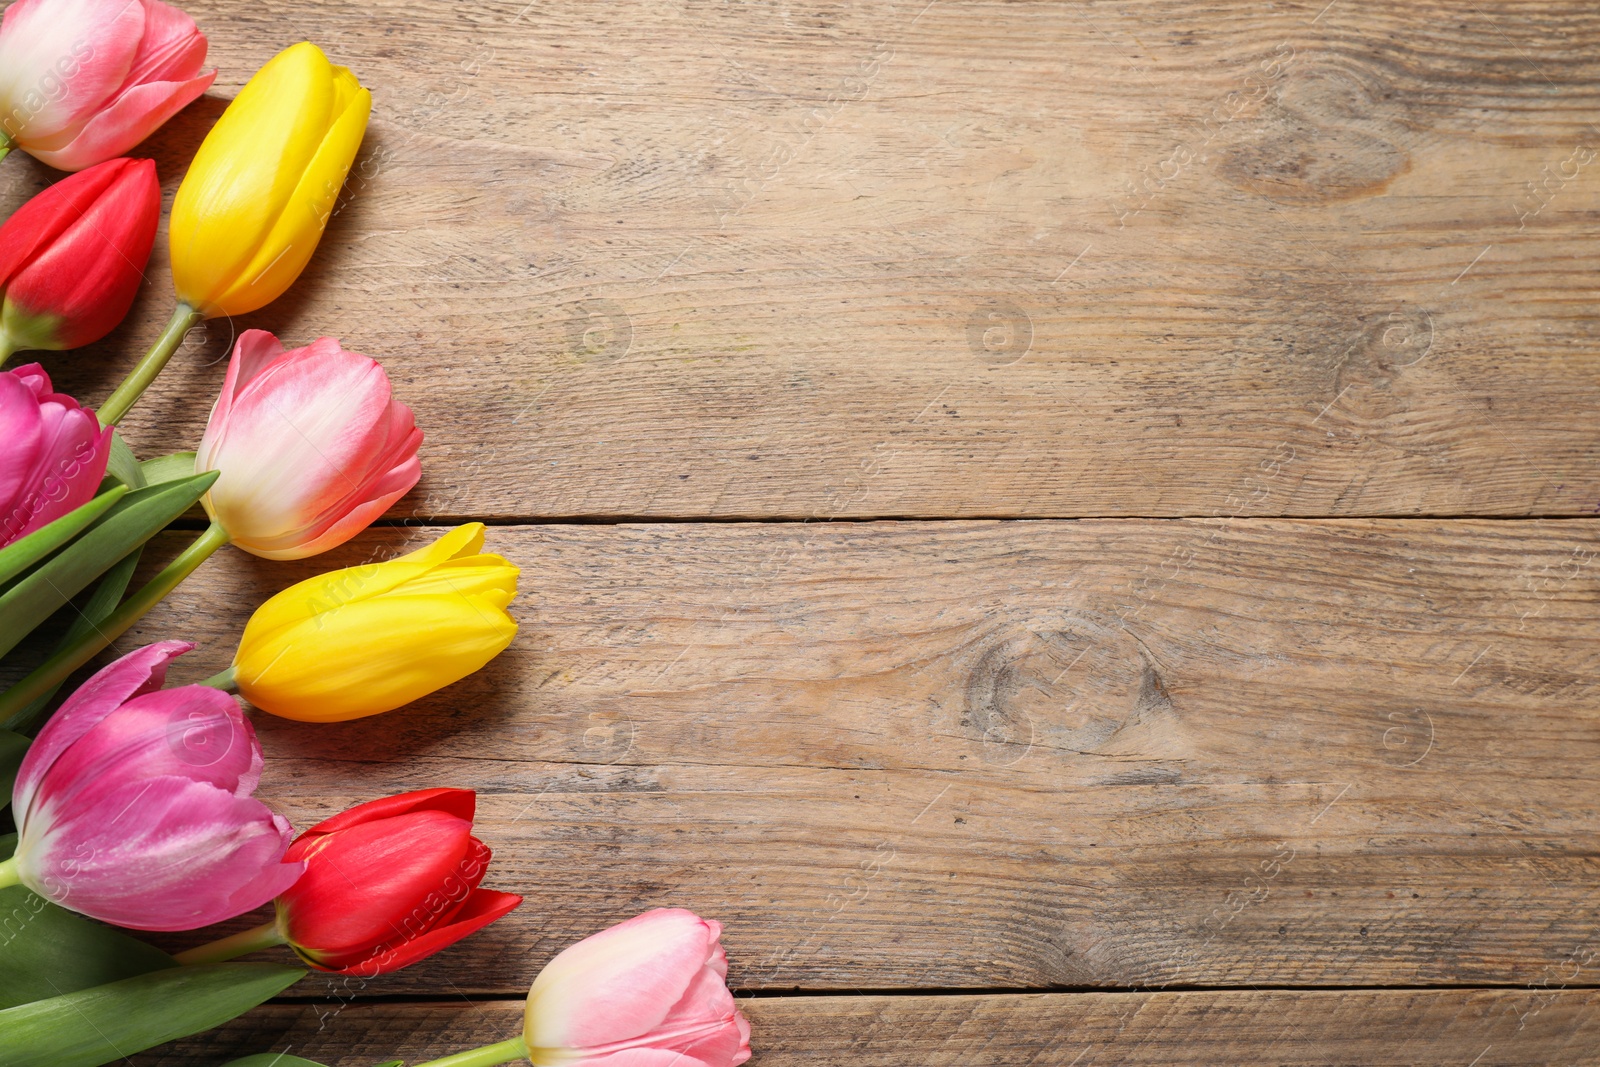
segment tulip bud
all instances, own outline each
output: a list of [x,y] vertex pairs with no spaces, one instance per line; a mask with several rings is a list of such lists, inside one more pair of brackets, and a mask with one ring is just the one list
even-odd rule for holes
[[214,923],[256,908],[290,887],[304,866],[282,860],[292,835],[289,824],[251,796],[264,764],[254,732],[233,698],[205,685],[161,690],[168,661],[194,646],[183,642],[164,642],[135,650],[98,672],[69,697],[32,743],[18,770],[12,801],[19,837],[14,857],[0,865],[0,885],[19,881],[55,904],[113,924],[143,930],[187,930]]
[[370,94],[345,67],[332,66],[319,48],[304,41],[277,54],[243,87],[202,143],[178,191],[171,211],[170,240],[173,278],[180,301],[204,317],[245,314],[275,300],[298,277],[316,247],[363,136],[371,107]]
[[389,561],[334,572],[290,586],[261,605],[247,623],[233,664],[239,693],[260,709],[285,718],[319,722],[342,721],[389,711],[450,684],[481,668],[510,643],[518,627],[504,610],[515,594],[518,569],[496,554],[480,554],[486,527],[474,522],[452,530],[430,546]]
[[422,437],[407,406],[392,399],[390,382],[381,366],[370,357],[343,350],[333,338],[322,338],[307,347],[287,351],[271,333],[250,329],[239,336],[225,380],[196,454],[196,472],[219,470],[220,477],[202,503],[236,546],[264,558],[295,559],[319,553],[346,541],[372,522],[416,483],[421,474],[417,453]]
[[721,925],[683,909],[655,909],[573,944],[553,958],[534,980],[526,1002],[522,1044],[535,1067],[567,1067],[627,1063],[681,1063],[717,1067],[733,1067],[750,1058],[750,1028],[725,984],[727,961],[719,942]]
[[368,976],[391,972],[435,953],[500,918],[521,903],[522,897],[479,888],[491,857],[490,850],[471,834],[476,795],[470,790],[440,788],[414,792],[362,804],[309,829],[291,845],[285,860],[306,862],[305,875],[276,899],[278,934],[304,961],[321,970]]
[[94,496],[105,472],[110,451],[112,429],[100,427],[92,412],[82,409],[71,396],[53,392],[50,378],[37,363],[0,373],[0,441],[5,442],[0,468],[0,547],[9,544],[80,507]]
[[104,162],[53,184],[21,206],[0,228],[0,363],[14,351],[24,349],[64,350],[88,344],[107,334],[124,318],[138,290],[158,225],[161,195],[153,161],[121,158]]
[[125,153],[210,87],[216,72],[202,69],[208,43],[187,14],[158,0],[15,0],[0,22],[0,155],[17,146],[57,169],[77,171]]

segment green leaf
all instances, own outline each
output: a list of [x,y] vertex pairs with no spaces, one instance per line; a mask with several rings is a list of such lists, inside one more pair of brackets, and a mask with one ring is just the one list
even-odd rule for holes
[[145,484],[153,485],[176,480],[193,475],[195,471],[196,453],[191,451],[158,457],[144,461],[141,466]]
[[18,834],[15,832],[0,835],[0,860],[9,859],[14,854],[16,845],[18,840]]
[[129,492],[110,509],[97,523],[69,545],[0,594],[0,656],[6,655],[31,631],[116,562],[141,545],[200,498],[218,476],[214,471]]
[[54,997],[176,965],[173,957],[120,931],[85,918],[44,900],[23,885],[13,885],[0,890],[0,947],[5,963],[0,969],[0,1009]]
[[0,587],[8,582],[73,538],[87,526],[102,515],[128,492],[127,486],[115,486],[93,498],[67,514],[0,549]]
[[[55,652],[59,652],[74,645],[102,623],[116,610],[133,576],[142,553],[142,548],[137,548],[104,574],[94,592],[80,610],[72,625],[57,645]],[[6,725],[24,734],[33,735],[44,717],[43,713],[62,683],[58,682],[18,712]],[[9,796],[0,794],[0,808]]]
[[140,462],[134,455],[123,439],[119,431],[113,431],[107,466],[107,474],[131,488],[136,489],[144,487],[146,483]]
[[[16,775],[30,742],[29,738],[8,730],[0,730],[0,807],[4,807],[10,800]],[[0,975],[0,983],[4,980]]]
[[228,963],[168,968],[0,1011],[0,1062],[9,1067],[100,1067],[161,1043],[207,1030],[243,1013],[285,989],[306,974],[306,970],[262,963]]
[[[306,1059],[285,1054],[265,1053],[248,1056],[230,1061],[222,1067],[326,1067],[326,1065]],[[395,1067],[399,1067],[400,1061],[395,1061]]]

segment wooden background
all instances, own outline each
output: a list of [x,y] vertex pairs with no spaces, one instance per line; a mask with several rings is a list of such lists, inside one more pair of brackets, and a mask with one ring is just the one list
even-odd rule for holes
[[[442,1054],[513,1035],[525,985],[561,946],[652,905],[681,904],[720,920],[760,1065],[1600,1064],[1600,699],[1594,606],[1600,574],[1600,377],[1595,364],[1600,158],[1600,11],[1587,1],[1261,2],[442,3],[191,0],[221,73],[213,90],[146,143],[170,197],[198,141],[249,74],[279,48],[308,37],[373,88],[375,117],[338,212],[307,275],[273,306],[194,335],[126,427],[141,453],[194,447],[238,329],[264,327],[299,345],[325,333],[382,359],[426,434],[423,483],[377,528],[324,558],[280,565],[225,551],[119,646],[179,635],[201,642],[173,677],[193,681],[225,666],[250,606],[293,581],[423,542],[466,517],[491,522],[489,545],[523,567],[517,642],[488,670],[407,710],[328,728],[258,718],[269,765],[262,794],[300,826],[379,794],[449,783],[479,790],[480,834],[497,852],[488,884],[528,895],[519,912],[423,965],[366,983],[318,976],[220,1032],[133,1059],[141,1067],[195,1065],[273,1049],[344,1065]],[[100,346],[43,360],[63,387],[97,401],[161,328],[172,298],[162,246],[134,315]],[[22,156],[0,165],[0,207],[9,210],[55,175]]]

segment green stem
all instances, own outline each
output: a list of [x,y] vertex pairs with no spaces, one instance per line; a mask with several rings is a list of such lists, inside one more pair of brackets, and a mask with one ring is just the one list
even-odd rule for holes
[[13,721],[21,709],[62,681],[127,630],[217,550],[228,542],[228,535],[219,524],[213,523],[164,569],[79,641],[61,650],[0,696],[0,716],[5,717],[4,729],[13,729],[20,724]]
[[514,1060],[525,1060],[530,1055],[521,1035],[513,1039],[419,1064],[412,1067],[490,1067]]
[[201,321],[202,315],[180,301],[160,337],[136,366],[98,410],[99,424],[106,426],[118,423],[162,370],[175,351],[189,329]]
[[275,920],[261,925],[179,953],[174,956],[178,963],[186,965],[218,963],[227,961],[245,954],[284,944],[285,940]]
[[0,130],[0,160],[3,160],[7,154],[11,152],[15,146],[15,142],[2,130]]
[[14,856],[0,862],[0,889],[20,883],[17,858]]
[[238,689],[236,674],[236,665],[230,665],[229,667],[215,675],[203,680],[200,684],[220,689],[230,693],[237,693]]

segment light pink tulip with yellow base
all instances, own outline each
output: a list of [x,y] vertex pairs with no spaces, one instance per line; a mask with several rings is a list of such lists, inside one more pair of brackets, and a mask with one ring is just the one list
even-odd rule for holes
[[316,45],[303,41],[277,54],[245,85],[202,143],[176,195],[170,217],[169,244],[178,305],[162,337],[99,410],[103,424],[117,423],[170,358],[189,329],[203,319],[246,314],[274,300],[295,281],[316,249],[363,137],[371,110],[371,96],[348,69],[333,65]]

